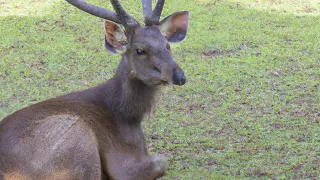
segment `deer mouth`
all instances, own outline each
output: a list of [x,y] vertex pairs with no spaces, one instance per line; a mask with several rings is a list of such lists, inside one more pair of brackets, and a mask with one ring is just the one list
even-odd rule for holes
[[174,84],[173,80],[172,79],[172,73],[169,72],[164,70],[162,72],[159,68],[155,67],[153,69],[154,72],[159,73],[159,85],[165,85]]
[[159,79],[164,82],[167,82],[167,80],[165,76],[161,71],[160,69],[155,66],[154,65],[153,71],[157,73],[158,75],[159,73]]
[[165,77],[165,81],[170,84],[175,85],[181,86],[185,84],[186,82],[186,78],[182,69],[180,68],[176,68],[174,69],[173,70],[173,71],[166,72],[166,73],[162,75]]
[[178,68],[174,68],[173,71],[167,71],[165,70],[161,71],[158,67],[154,66],[153,69],[154,72],[159,75],[158,77],[160,80],[160,84],[164,84],[165,85],[167,84],[178,85],[180,86],[185,84],[186,82],[186,78],[182,69]]
[[164,85],[169,85],[171,83],[167,82],[169,81],[161,80],[161,84]]
[[160,70],[155,66],[154,66],[153,70],[161,74],[162,74]]

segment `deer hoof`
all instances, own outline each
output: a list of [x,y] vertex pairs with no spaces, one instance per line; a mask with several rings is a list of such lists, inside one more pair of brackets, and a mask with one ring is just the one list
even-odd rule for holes
[[153,157],[152,155],[152,160],[154,164],[154,172],[155,172],[159,173],[163,175],[165,170],[169,169],[168,168],[168,162],[165,157],[164,155],[154,155]]

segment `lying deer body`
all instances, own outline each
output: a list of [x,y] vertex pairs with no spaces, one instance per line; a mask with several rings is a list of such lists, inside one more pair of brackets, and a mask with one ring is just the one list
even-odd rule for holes
[[[151,0],[142,0],[144,9],[145,22],[146,26],[142,26],[125,11],[117,0],[111,0],[116,13],[86,3],[81,0],[66,0],[71,4],[93,15],[107,19],[112,21],[105,21],[105,43],[106,49],[112,52],[125,51],[119,66],[113,78],[102,84],[86,90],[72,93],[35,104],[20,110],[7,117],[0,122],[0,179],[55,179],[59,180],[70,179],[96,180],[101,179],[117,179],[124,180],[135,179],[142,180],[155,179],[163,175],[168,166],[165,157],[161,155],[149,156],[143,132],[141,128],[141,121],[144,115],[149,112],[153,104],[155,94],[160,85],[164,83],[183,85],[186,81],[183,71],[177,64],[172,57],[168,42],[176,42],[184,39],[187,31],[189,12],[185,11],[175,13],[159,22],[164,0],[159,0],[153,12]],[[123,25],[125,29],[124,33],[116,23]]]

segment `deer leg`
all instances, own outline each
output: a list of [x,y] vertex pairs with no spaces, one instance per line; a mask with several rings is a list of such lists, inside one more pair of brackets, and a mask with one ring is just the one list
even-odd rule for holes
[[132,166],[128,166],[126,167],[128,174],[131,177],[135,177],[132,179],[140,179],[153,180],[164,175],[165,171],[168,167],[168,163],[164,155],[155,155],[153,156],[149,156],[142,161],[137,161],[133,162]]
[[153,166],[153,169],[151,173],[151,177],[154,177],[151,179],[155,179],[164,175],[164,171],[168,169],[168,163],[164,155],[153,155],[151,158]]
[[117,159],[121,161],[115,161],[115,157],[111,158],[112,160],[104,172],[112,179],[117,180],[154,180],[164,175],[165,170],[168,168],[168,163],[166,159],[163,155],[156,155],[152,156],[147,156],[143,158],[139,158],[139,160],[135,159],[128,160],[128,158],[124,158],[124,157]]

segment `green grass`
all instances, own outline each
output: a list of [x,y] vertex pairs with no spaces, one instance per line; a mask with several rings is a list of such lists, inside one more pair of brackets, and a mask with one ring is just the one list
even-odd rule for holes
[[[168,0],[164,9],[163,18],[176,10],[191,10],[190,29],[187,39],[181,43],[172,45],[176,59],[187,75],[188,83],[181,87],[170,86],[164,88],[159,94],[157,105],[153,113],[143,122],[151,154],[161,153],[166,155],[170,163],[170,168],[164,179],[320,179],[320,19],[320,0],[297,1],[291,0],[232,0],[228,1],[196,0]],[[119,62],[120,55],[113,56],[104,50],[102,21],[76,9],[62,0],[28,0],[21,2],[17,1],[1,0],[0,5],[0,43],[0,119],[21,108],[37,102],[73,91],[94,86],[112,77]],[[141,8],[140,1],[122,1],[124,6],[141,21]],[[94,0],[88,2],[110,8],[110,3]]]

